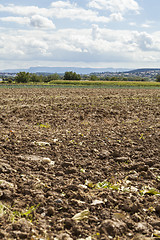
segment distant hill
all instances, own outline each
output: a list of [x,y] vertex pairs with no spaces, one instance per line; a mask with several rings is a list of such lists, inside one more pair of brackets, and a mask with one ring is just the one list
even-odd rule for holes
[[22,71],[33,73],[65,73],[67,71],[72,71],[77,73],[78,74],[87,74],[94,73],[111,72],[122,72],[129,71],[129,69],[121,68],[90,68],[72,67],[31,67],[28,69],[12,69],[0,70],[0,72],[9,73],[16,73]]
[[136,73],[149,72],[153,71],[156,72],[154,71],[159,72],[160,70],[160,68],[140,68],[142,69],[137,69],[126,71],[125,72],[125,73],[129,73],[133,74]]

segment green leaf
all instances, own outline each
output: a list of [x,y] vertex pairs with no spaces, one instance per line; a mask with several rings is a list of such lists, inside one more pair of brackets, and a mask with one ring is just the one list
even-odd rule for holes
[[150,195],[160,195],[160,191],[159,193],[156,189],[152,188],[150,189],[140,190],[140,194],[143,195],[147,195],[145,194]]
[[0,218],[3,217],[4,213],[4,206],[0,201]]

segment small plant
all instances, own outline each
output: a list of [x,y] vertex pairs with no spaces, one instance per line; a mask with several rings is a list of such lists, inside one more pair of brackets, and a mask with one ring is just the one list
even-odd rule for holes
[[4,213],[4,209],[5,207],[0,201],[0,218],[3,217]]
[[93,183],[87,180],[86,179],[85,185],[86,185],[90,188],[99,189],[104,188],[104,189],[108,188],[106,189],[119,190],[120,189],[119,185],[113,184],[113,185],[109,182],[105,180],[106,181],[100,182],[96,183],[98,184],[93,184]]
[[41,128],[50,128],[50,125],[48,123],[44,124],[37,123],[37,125]]
[[98,182],[95,186],[95,188],[108,188],[114,190],[119,190],[119,186],[117,185],[113,185],[109,182],[105,181],[101,182]]
[[139,138],[139,139],[144,140],[144,134],[142,133]]
[[140,190],[140,193],[142,196],[147,195],[160,195],[160,191],[159,193],[156,189],[152,188],[146,189],[148,188]]
[[81,168],[80,167],[80,172],[83,173],[85,173],[85,169]]
[[157,176],[157,181],[160,181],[160,176]]
[[9,218],[11,222],[14,222],[21,218],[25,217],[25,218],[31,222],[33,221],[33,213],[37,208],[39,205],[39,204],[36,206],[32,206],[28,208],[24,211],[21,212],[16,210],[14,211],[13,211],[9,208],[5,208],[8,210],[9,214]]

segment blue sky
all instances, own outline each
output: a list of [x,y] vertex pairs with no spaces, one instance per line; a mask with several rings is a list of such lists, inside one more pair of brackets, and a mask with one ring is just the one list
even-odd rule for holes
[[63,0],[59,1],[47,0],[30,0],[24,1],[16,0],[12,1],[8,0],[0,0],[0,69],[15,68],[26,68],[36,66],[66,66],[89,67],[141,68],[144,67],[160,67],[160,13],[159,15],[160,4],[159,0],[70,0]]

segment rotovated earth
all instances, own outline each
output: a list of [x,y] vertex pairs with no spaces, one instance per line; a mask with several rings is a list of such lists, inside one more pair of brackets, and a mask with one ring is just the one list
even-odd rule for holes
[[132,89],[113,89],[43,88],[23,88],[21,89],[0,89],[0,239],[59,240],[76,240],[81,239],[90,240],[94,239],[137,240],[143,240],[160,239],[160,90]]

